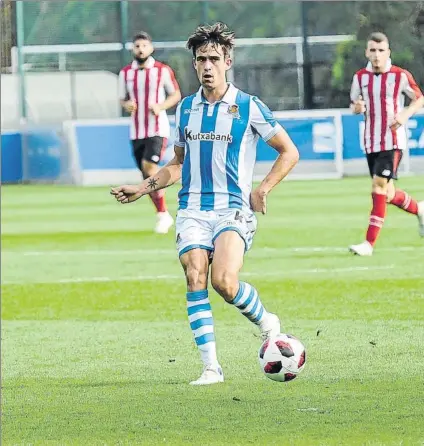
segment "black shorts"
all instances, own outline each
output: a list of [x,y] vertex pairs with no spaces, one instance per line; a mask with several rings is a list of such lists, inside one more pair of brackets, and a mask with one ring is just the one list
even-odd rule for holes
[[149,138],[132,140],[133,151],[133,155],[137,164],[137,166],[141,171],[142,161],[143,160],[153,163],[158,164],[162,157],[167,144],[167,138],[162,137],[158,136],[154,136]]
[[397,174],[398,168],[402,158],[403,152],[399,149],[393,149],[393,150],[370,153],[366,155],[366,156],[371,177],[376,176],[384,178],[388,180],[393,179],[397,180]]

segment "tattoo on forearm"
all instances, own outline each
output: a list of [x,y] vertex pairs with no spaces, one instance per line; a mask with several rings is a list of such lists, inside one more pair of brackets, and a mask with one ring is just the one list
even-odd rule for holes
[[149,188],[153,190],[158,186],[158,181],[154,178],[149,178],[148,181],[148,186],[147,184],[148,188]]

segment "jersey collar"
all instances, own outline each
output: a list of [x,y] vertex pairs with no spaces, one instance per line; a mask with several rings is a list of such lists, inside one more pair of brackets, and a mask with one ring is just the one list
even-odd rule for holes
[[[219,102],[223,102],[231,105],[235,104],[238,90],[232,83],[228,83],[229,88],[228,89],[223,97]],[[194,103],[198,104],[209,104],[209,103],[203,95],[203,90],[201,86],[196,94]]]
[[[153,67],[155,63],[155,59],[151,56],[149,56],[145,63],[143,68],[146,69],[146,68],[148,69],[153,68]],[[134,59],[131,65],[131,68],[135,70],[139,69],[139,65],[137,61],[135,60]]]
[[[387,61],[383,71],[384,73],[389,72],[392,66],[391,59],[390,57]],[[366,65],[366,70],[370,72],[373,72],[373,70],[371,62],[368,62],[367,67]]]

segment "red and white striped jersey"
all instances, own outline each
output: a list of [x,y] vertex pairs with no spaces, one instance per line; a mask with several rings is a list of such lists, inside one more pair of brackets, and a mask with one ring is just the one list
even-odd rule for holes
[[129,65],[123,68],[119,74],[119,99],[123,100],[127,99],[131,99],[135,101],[137,105],[137,110],[132,116],[130,134],[130,139],[142,139],[155,136],[159,136],[168,138],[170,130],[169,121],[165,110],[162,111],[159,116],[155,116],[149,109],[150,105],[163,102],[166,98],[166,95],[170,95],[179,89],[173,70],[167,65],[157,61],[151,55],[145,63],[143,69],[140,69],[137,61],[134,61]]
[[404,107],[405,95],[412,99],[418,99],[422,94],[413,77],[408,71],[399,67],[392,65],[389,59],[384,71],[378,74],[373,72],[371,62],[364,68],[355,73],[352,84],[350,96],[352,102],[357,100],[361,94],[366,105],[365,120],[364,146],[367,153],[407,148],[407,137],[405,125],[400,127],[396,130],[391,130],[390,125],[394,118]]

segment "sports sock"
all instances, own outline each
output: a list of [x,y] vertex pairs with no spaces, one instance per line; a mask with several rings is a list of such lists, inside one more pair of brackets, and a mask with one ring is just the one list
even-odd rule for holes
[[257,290],[251,285],[247,283],[243,282],[239,282],[239,289],[232,303],[232,304],[236,306],[240,312],[252,322],[259,326],[268,315],[259,297]]
[[165,199],[165,195],[164,191],[160,190],[159,191],[155,191],[149,194],[152,201],[158,213],[159,212],[166,212],[167,210]]
[[214,326],[210,302],[208,296],[208,289],[191,292],[187,292],[187,310],[191,329],[197,346],[200,352],[202,361],[205,366],[210,365],[215,366],[218,364],[216,350],[216,345],[214,331]]
[[390,202],[390,203],[407,212],[416,215],[418,214],[418,205],[417,201],[412,198],[409,194],[402,190],[396,189],[394,198]]
[[380,231],[383,226],[386,210],[386,195],[373,193],[372,195],[373,205],[370,216],[369,220],[369,224],[366,236],[366,240],[373,246],[374,246]]

